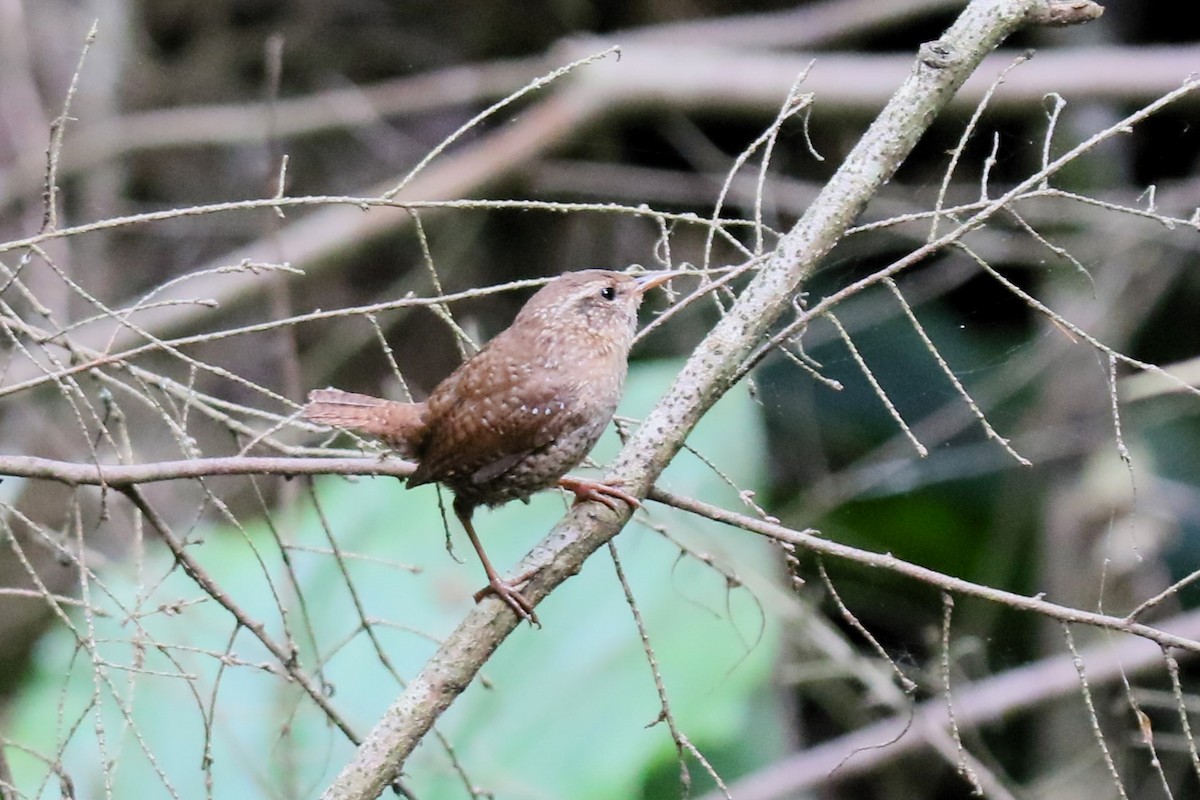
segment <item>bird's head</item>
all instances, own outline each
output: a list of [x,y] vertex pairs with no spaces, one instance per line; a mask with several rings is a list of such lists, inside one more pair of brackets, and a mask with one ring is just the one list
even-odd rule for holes
[[646,292],[679,274],[674,272],[659,272],[636,276],[610,270],[586,270],[562,274],[544,286],[525,305],[514,321],[513,328],[536,329],[541,336],[558,339],[568,346],[577,342],[577,346],[605,352],[616,350],[628,354],[636,331],[637,311]]

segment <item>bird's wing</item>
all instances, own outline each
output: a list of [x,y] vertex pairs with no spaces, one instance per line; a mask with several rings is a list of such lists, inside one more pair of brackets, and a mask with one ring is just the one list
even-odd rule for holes
[[477,357],[467,362],[437,387],[429,399],[428,436],[418,469],[408,482],[413,486],[428,482],[468,478],[472,483],[481,484],[499,477],[579,423],[570,410],[575,406],[572,388],[557,380],[555,374],[525,361],[495,357],[500,354],[493,352],[490,357]]

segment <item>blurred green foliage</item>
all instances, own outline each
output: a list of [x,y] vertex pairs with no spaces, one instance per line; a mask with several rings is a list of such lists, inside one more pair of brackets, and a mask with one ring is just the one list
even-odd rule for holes
[[[167,797],[166,783],[182,798],[205,796],[202,759],[210,757],[216,797],[314,796],[351,754],[351,746],[291,683],[256,665],[272,661],[254,637],[233,628],[229,615],[199,591],[162,549],[148,542],[144,557],[107,570],[88,585],[84,598],[111,616],[71,615],[71,624],[98,642],[94,659],[62,625],[43,639],[34,676],[13,709],[13,738],[45,752],[58,752],[80,798],[103,796],[107,779],[117,797]],[[650,669],[608,553],[601,552],[538,609],[544,629],[519,628],[437,727],[473,783],[506,798],[629,798],[678,779],[673,745],[663,722]],[[776,564],[764,541],[651,504],[616,541],[679,725],[725,777],[768,763],[784,750],[784,720],[770,682],[780,618],[795,607],[778,586]],[[384,479],[320,481],[319,505],[335,534],[353,587],[380,647],[399,676],[413,676],[467,609],[483,576],[456,525],[452,540],[463,565],[445,554],[435,488],[406,492],[398,481]],[[336,707],[364,733],[402,688],[364,632],[352,598],[311,503],[282,511],[273,523],[289,541],[300,595],[283,575],[276,543],[262,521],[241,531],[218,527],[194,532],[191,551],[245,611],[282,639],[279,607],[284,607],[307,670],[315,661],[306,626],[318,632],[323,681]],[[763,438],[758,409],[743,391],[734,391],[702,422],[689,443],[745,489],[761,487]],[[527,506],[516,504],[479,516],[477,524],[497,564],[511,564],[563,515],[564,501],[546,492]],[[409,762],[405,778],[423,798],[462,797],[465,790],[443,747],[430,737]],[[683,452],[662,479],[666,488],[734,506],[737,494],[693,454]],[[634,366],[622,413],[643,414],[663,391],[679,364],[662,362]],[[33,797],[54,796],[55,781],[34,792],[46,765],[13,750],[9,755],[20,786]],[[692,558],[641,521],[660,527],[695,553],[706,553],[748,588],[729,588],[723,575]],[[612,454],[615,435],[598,449]],[[221,666],[226,652],[240,665]],[[697,787],[706,784],[693,762]]]

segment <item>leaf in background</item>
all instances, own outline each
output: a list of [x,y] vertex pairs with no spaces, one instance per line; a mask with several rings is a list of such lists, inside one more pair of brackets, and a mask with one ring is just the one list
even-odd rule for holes
[[[215,797],[313,796],[331,779],[353,750],[293,684],[278,679],[266,650],[245,630],[236,631],[228,615],[154,547],[141,562],[106,571],[107,591],[140,616],[135,624],[96,586],[91,587],[92,604],[111,610],[112,618],[72,616],[77,628],[91,624],[106,667],[101,672],[61,627],[41,644],[37,672],[12,712],[11,739],[50,754],[69,738],[61,760],[83,798],[103,795],[102,759],[117,765],[111,774],[114,796],[157,796],[204,797],[205,713],[213,707],[211,751]],[[472,782],[505,798],[628,798],[637,796],[647,773],[675,757],[665,724],[653,725],[661,709],[637,630],[607,552],[601,551],[538,608],[544,629],[519,628],[438,725]],[[777,565],[762,540],[651,503],[615,541],[646,624],[672,708],[684,733],[719,762],[745,770],[772,760],[783,750],[781,708],[769,698],[778,618],[794,607],[777,586]],[[322,480],[319,502],[341,548],[355,590],[388,661],[401,676],[412,677],[470,607],[472,593],[485,579],[456,522],[450,526],[461,565],[447,556],[434,486],[408,492],[394,479]],[[290,551],[334,704],[361,734],[372,726],[401,689],[368,636],[310,503],[275,522],[295,547]],[[281,640],[279,597],[306,665],[314,663],[296,592],[285,577],[270,533],[259,527],[244,534],[223,527],[204,531],[190,551],[250,615]],[[764,443],[758,410],[740,389],[716,405],[688,442],[745,490],[762,485]],[[566,501],[548,491],[526,506],[515,503],[475,518],[489,552],[501,569],[512,565],[563,515]],[[463,797],[464,788],[443,748],[430,737],[408,762],[407,779],[422,798]],[[694,455],[681,452],[659,483],[671,490],[737,508],[738,495]],[[665,390],[678,365],[672,362],[633,366],[622,413],[642,416]],[[680,548],[647,526],[661,527],[694,552],[707,554],[748,588],[729,588],[723,575],[691,558],[679,558]],[[33,787],[46,766],[10,748],[19,786]],[[98,744],[93,696],[101,698],[104,751]],[[615,435],[596,450],[603,461],[617,449]]]

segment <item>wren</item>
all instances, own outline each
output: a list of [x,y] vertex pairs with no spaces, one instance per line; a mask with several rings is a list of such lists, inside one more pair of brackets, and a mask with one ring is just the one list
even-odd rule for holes
[[490,583],[475,599],[493,591],[521,618],[539,624],[532,603],[518,590],[534,573],[526,573],[509,582],[501,578],[489,560],[474,530],[471,517],[478,506],[494,507],[556,485],[575,494],[575,503],[593,499],[619,511],[621,502],[637,508],[638,500],[615,485],[566,476],[591,450],[612,417],[620,399],[637,324],[637,311],[646,292],[679,274],[669,271],[636,277],[604,269],[564,273],[534,294],[507,328],[437,385],[424,403],[404,403],[329,388],[312,391],[303,412],[308,420],[376,435],[401,456],[419,461],[407,484],[408,488],[438,481],[454,493],[453,509],[478,555]]

